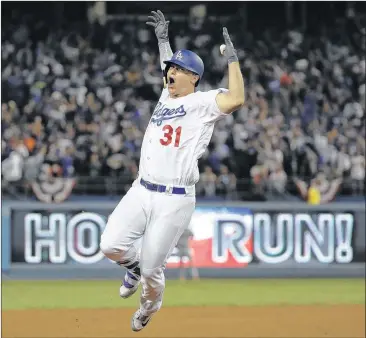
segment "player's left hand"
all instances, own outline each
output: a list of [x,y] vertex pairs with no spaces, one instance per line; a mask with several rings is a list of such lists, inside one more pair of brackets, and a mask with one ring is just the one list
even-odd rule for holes
[[148,16],[149,21],[146,22],[146,24],[151,26],[155,28],[155,33],[159,41],[159,42],[163,42],[168,41],[168,28],[170,21],[166,21],[163,13],[159,10],[156,11],[158,12],[152,11],[152,16]]
[[226,27],[224,27],[223,30],[223,35],[225,43],[226,48],[224,54],[224,56],[228,59],[228,63],[235,62],[239,61],[238,60],[236,49],[234,47],[230,37],[228,33],[228,31]]

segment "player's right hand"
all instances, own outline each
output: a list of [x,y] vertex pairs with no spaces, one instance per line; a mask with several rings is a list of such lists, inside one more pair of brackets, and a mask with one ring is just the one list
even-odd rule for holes
[[155,28],[155,33],[160,43],[161,42],[168,41],[168,30],[169,22],[171,21],[166,21],[164,16],[162,12],[159,10],[156,11],[158,12],[152,11],[152,16],[148,16],[148,21],[145,23]]

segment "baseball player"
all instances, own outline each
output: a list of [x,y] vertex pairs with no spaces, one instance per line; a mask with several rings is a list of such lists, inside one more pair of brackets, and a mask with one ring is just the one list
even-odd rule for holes
[[[204,63],[198,55],[188,50],[178,50],[173,55],[168,38],[168,24],[162,12],[152,12],[147,24],[154,27],[158,42],[162,70],[166,85],[153,112],[142,143],[138,177],[110,215],[105,229],[101,237],[100,247],[105,256],[127,269],[124,279],[119,291],[121,297],[126,298],[135,293],[141,282],[142,288],[139,308],[132,317],[131,326],[133,331],[141,331],[147,324],[153,315],[161,308],[165,283],[164,271],[167,260],[181,235],[188,226],[195,207],[195,185],[199,179],[198,161],[208,145],[212,135],[215,122],[238,109],[244,104],[244,84],[238,60],[237,54],[226,28],[222,28],[226,48],[224,55],[228,60],[229,89],[220,89],[204,92],[195,90],[204,73]],[[142,237],[142,241],[140,254],[136,251],[135,242]]]

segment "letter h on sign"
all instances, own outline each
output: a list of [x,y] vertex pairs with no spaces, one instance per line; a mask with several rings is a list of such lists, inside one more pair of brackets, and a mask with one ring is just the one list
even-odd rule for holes
[[[42,254],[42,248],[47,247],[49,251],[49,261],[52,263],[64,263],[67,255],[65,246],[59,243],[66,243],[66,221],[63,214],[51,214],[50,217],[44,217],[39,213],[31,213],[26,216],[24,221],[25,239],[25,261],[28,263],[41,263],[43,259]],[[48,219],[48,229],[42,229],[42,221]],[[33,248],[33,242],[34,244],[34,251]]]

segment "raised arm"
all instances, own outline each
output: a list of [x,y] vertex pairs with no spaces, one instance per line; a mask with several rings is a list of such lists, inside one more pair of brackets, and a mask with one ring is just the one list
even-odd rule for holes
[[244,104],[245,100],[244,82],[239,63],[237,55],[232,42],[229,36],[227,29],[224,26],[223,31],[223,35],[226,47],[223,55],[227,58],[228,62],[228,73],[229,81],[228,92],[221,93],[217,95],[216,100],[219,108],[222,113],[230,114],[238,109]]
[[160,63],[163,72],[166,66],[163,62],[171,59],[173,53],[170,46],[168,34],[168,27],[170,21],[166,21],[164,15],[159,9],[158,12],[152,11],[152,16],[147,17],[150,20],[145,23],[153,27],[154,27],[156,36],[158,40],[159,51],[160,57]]

